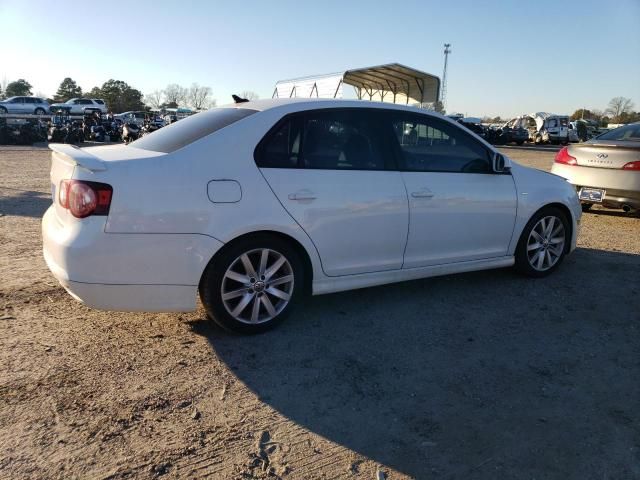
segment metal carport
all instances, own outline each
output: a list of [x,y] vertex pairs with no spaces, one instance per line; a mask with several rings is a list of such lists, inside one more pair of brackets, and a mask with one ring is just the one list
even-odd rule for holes
[[439,99],[440,85],[439,77],[396,63],[349,70],[337,73],[277,81],[272,98],[308,97],[327,98],[343,98],[343,85],[350,85],[354,87],[358,99],[380,101],[394,103],[413,104],[417,103],[422,106],[427,103],[434,103]]

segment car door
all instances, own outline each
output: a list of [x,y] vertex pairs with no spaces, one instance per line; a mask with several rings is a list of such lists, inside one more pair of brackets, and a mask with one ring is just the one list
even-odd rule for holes
[[24,97],[16,97],[11,101],[10,112],[11,113],[24,113],[25,104],[24,101]]
[[388,131],[397,147],[398,161],[409,197],[410,214],[408,239],[402,268],[412,268],[499,257],[507,255],[515,221],[517,197],[514,181],[510,174],[492,172],[491,151],[462,127],[435,116],[401,112],[396,112],[387,115]]
[[29,97],[24,97],[23,112],[29,114],[34,114],[35,112],[36,104],[35,106],[36,101],[35,98]]
[[308,235],[318,251],[324,272],[329,276],[336,276],[401,269],[408,228],[408,209],[406,193],[400,172],[390,168],[392,153],[381,139],[377,112],[372,109],[323,109],[288,116],[276,125],[256,149],[256,160],[264,177],[286,210]]

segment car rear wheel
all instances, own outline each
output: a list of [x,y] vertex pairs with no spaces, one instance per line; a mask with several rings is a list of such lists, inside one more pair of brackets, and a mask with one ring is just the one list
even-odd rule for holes
[[550,274],[560,265],[564,258],[567,244],[570,240],[569,233],[569,223],[564,213],[555,207],[547,207],[536,213],[527,224],[522,234],[516,249],[515,260],[515,267],[519,272],[532,277],[543,277]]
[[286,241],[272,235],[257,235],[240,241],[225,248],[215,256],[206,269],[199,287],[202,302],[210,318],[223,328],[236,332],[249,334],[262,332],[271,328],[286,318],[303,295],[304,271],[302,262],[298,254]]

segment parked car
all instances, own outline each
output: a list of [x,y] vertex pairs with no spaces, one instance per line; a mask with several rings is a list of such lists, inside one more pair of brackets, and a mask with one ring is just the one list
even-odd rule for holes
[[600,204],[608,208],[621,209],[627,212],[640,210],[640,122],[617,128],[581,144],[575,144],[562,148],[557,154],[551,172],[566,178],[575,187],[584,210],[588,210],[595,204]]
[[14,96],[0,101],[0,114],[12,113],[44,115],[48,113],[50,109],[48,102],[44,99],[38,97],[24,96]]
[[574,188],[561,177],[518,165],[465,128],[436,113],[394,104],[341,100],[277,99],[251,102],[205,111],[163,128],[130,144],[79,149],[66,145],[52,145],[53,204],[43,217],[44,258],[54,275],[74,297],[97,309],[133,311],[189,311],[195,309],[197,290],[210,317],[225,328],[250,333],[261,331],[281,321],[309,291],[316,295],[438,275],[511,266],[534,278],[552,273],[575,247],[581,208]]
[[102,113],[107,113],[107,108],[104,100],[99,99],[77,98],[73,98],[63,103],[56,103],[51,105],[51,109],[54,110],[61,107],[66,108],[71,107],[68,112],[72,115],[82,115],[89,111],[99,111]]

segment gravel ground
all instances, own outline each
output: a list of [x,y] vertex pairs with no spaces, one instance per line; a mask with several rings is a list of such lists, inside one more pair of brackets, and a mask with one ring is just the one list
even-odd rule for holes
[[[205,319],[202,309],[190,314],[136,314],[93,311],[74,301],[52,278],[41,257],[40,217],[49,205],[49,152],[43,148],[0,148],[0,478],[221,478],[364,479],[385,478],[624,479],[640,479],[640,219],[598,209],[584,215],[577,250],[552,277],[536,281],[517,276],[509,269],[436,278],[312,298],[302,310],[273,332],[249,338],[224,334]],[[544,169],[550,168],[554,152],[509,149],[504,151],[516,161]]]

